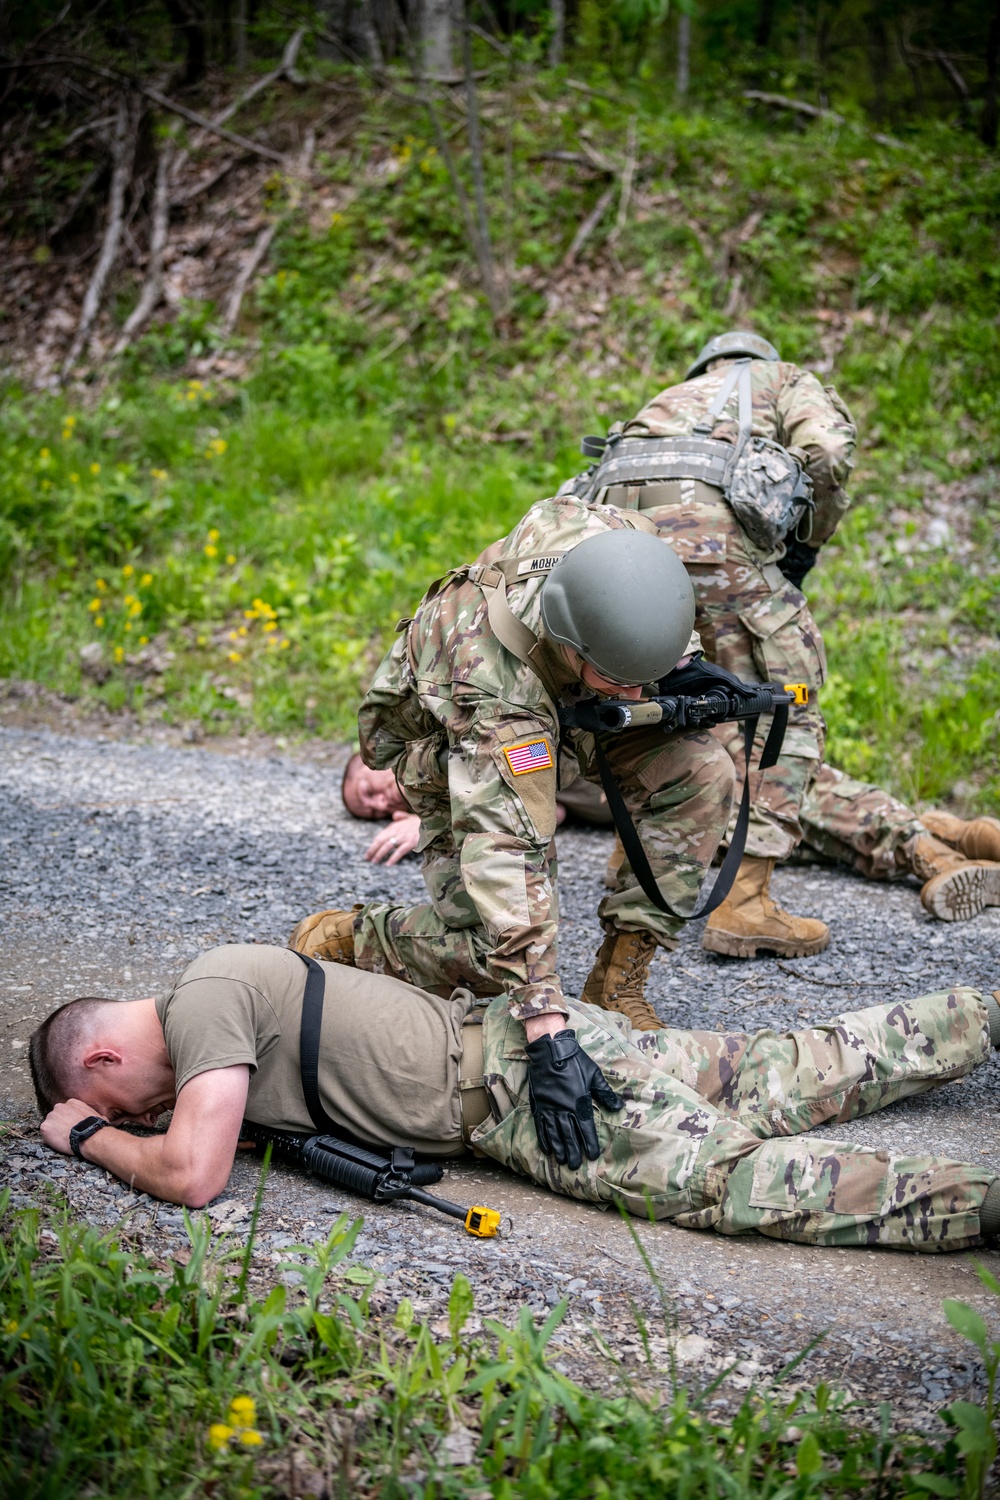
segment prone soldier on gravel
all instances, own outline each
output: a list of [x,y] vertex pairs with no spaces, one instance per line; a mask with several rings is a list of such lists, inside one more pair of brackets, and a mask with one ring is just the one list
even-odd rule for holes
[[[391,977],[331,963],[315,963],[323,982],[314,1076],[307,1083],[302,1042],[308,968],[292,951],[260,944],[216,947],[194,960],[164,997],[126,1002],[83,998],[59,1007],[30,1037],[29,1054],[46,1145],[102,1166],[138,1191],[199,1208],[225,1189],[245,1120],[271,1130],[310,1131],[317,1109],[376,1149],[398,1148],[451,1159],[468,1146],[557,1193],[727,1235],[757,1232],[802,1244],[887,1246],[914,1251],[960,1250],[996,1242],[1000,1231],[1000,1181],[991,1167],[937,1156],[896,1157],[884,1150],[799,1133],[864,1115],[971,1073],[1000,1042],[1000,1008],[995,997],[960,987],[901,1003],[873,1005],[796,1033],[729,1034],[671,1029],[636,1034],[626,1016],[572,1001],[562,1002],[557,1033],[532,1040],[505,996],[480,1004],[467,990],[435,997]],[[166,1132],[142,1137],[113,1127],[130,1121],[152,1126],[165,1109],[174,1111]]]
[[[636,700],[692,650],[693,594],[684,567],[639,518],[575,501],[543,501],[475,565],[460,568],[432,587],[377,671],[359,712],[360,747],[366,767],[393,770],[401,794],[421,822],[419,846],[430,901],[414,908],[375,902],[352,912],[319,912],[301,921],[290,940],[300,952],[391,974],[439,994],[463,985],[479,995],[507,994],[512,1016],[528,1025],[529,1041],[563,1028],[566,1006],[557,969],[558,898],[554,840],[559,747],[572,775],[597,780],[595,737],[581,730],[560,731],[559,708],[598,695]],[[607,754],[643,840],[662,903],[680,916],[658,909],[632,878],[604,899],[598,911],[606,936],[584,996],[609,1004],[639,1026],[659,1025],[643,993],[650,958],[658,946],[673,947],[728,823],[734,771],[726,750],[708,732],[666,734],[654,728],[617,736]]]
[[[607,439],[584,439],[584,447],[598,462],[559,491],[588,501],[641,512],[687,566],[696,593],[696,625],[707,657],[743,679],[807,683],[810,701],[793,709],[779,762],[758,777],[744,860],[729,897],[709,918],[702,942],[707,950],[738,957],[810,955],[827,947],[828,924],[785,912],[769,893],[774,864],[791,856],[805,837],[830,846],[864,869],[873,787],[852,807],[836,772],[809,798],[823,763],[825,725],[816,700],[827,671],[822,639],[800,586],[849,505],[846,490],[857,433],[852,417],[835,390],[781,357],[766,338],[734,330],[707,342],[682,382],[659,393],[631,421],[613,426]],[[972,840],[976,855],[948,846],[915,819],[897,859],[899,871],[921,879],[924,908],[942,920],[963,920],[1000,901],[1000,872],[993,840]],[[739,728],[731,723],[713,731],[729,747],[740,775],[743,748]]]

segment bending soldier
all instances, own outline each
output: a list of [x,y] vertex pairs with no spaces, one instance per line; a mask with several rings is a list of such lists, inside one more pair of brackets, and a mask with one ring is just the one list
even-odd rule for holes
[[[811,702],[793,709],[779,764],[758,776],[745,857],[729,897],[708,919],[702,946],[712,951],[745,958],[764,950],[790,957],[817,953],[828,945],[830,928],[820,920],[789,915],[769,895],[773,866],[814,835],[832,847],[866,843],[868,807],[857,806],[855,828],[843,795],[822,790],[805,812],[823,759],[825,726],[815,697],[827,674],[822,639],[800,586],[849,505],[845,489],[857,433],[849,412],[833,388],[780,357],[773,345],[753,333],[730,332],[708,341],[681,384],[662,391],[625,425],[613,428],[600,463],[559,491],[642,511],[686,564],[696,593],[696,623],[706,655],[743,679],[808,683]],[[1000,870],[981,857],[971,863],[917,825],[899,863],[923,881],[922,901],[931,914],[946,920],[964,919],[1000,900]],[[738,725],[721,725],[715,732],[733,755],[739,777],[742,773],[742,740]]]
[[[799,1133],[863,1115],[969,1074],[1000,1041],[1000,1005],[967,987],[860,1010],[799,1032],[726,1035],[666,1028],[638,1036],[623,1016],[571,1001],[564,1005],[565,1029],[532,1043],[504,997],[480,1007],[466,990],[438,998],[386,976],[324,963],[326,995],[316,1067],[321,1108],[341,1127],[380,1147],[399,1145],[439,1156],[459,1156],[467,1144],[556,1192],[598,1204],[620,1201],[632,1212],[729,1235],[754,1231],[803,1244],[878,1245],[922,1251],[958,1250],[996,1241],[1000,1228],[1000,1181],[991,1167],[934,1156],[894,1157],[889,1152]],[[47,1145],[97,1163],[140,1191],[198,1207],[225,1189],[244,1118],[271,1128],[312,1131],[298,1054],[307,966],[288,949],[235,944],[200,955],[159,1000],[77,1000],[56,1010],[31,1037],[29,1054]],[[142,1138],[110,1127],[126,1120],[150,1124],[168,1107],[174,1110],[167,1133]],[[539,1049],[557,1053],[558,1069],[538,1068]]]
[[[462,985],[483,996],[506,992],[512,1016],[528,1025],[529,1039],[562,1028],[567,1011],[557,971],[558,906],[554,846],[559,731],[557,705],[595,694],[638,697],[689,650],[694,604],[689,579],[675,555],[613,508],[547,500],[535,506],[509,536],[489,551],[489,561],[459,570],[431,589],[377,672],[359,712],[361,755],[371,769],[391,768],[410,811],[418,814],[429,903],[411,908],[375,903],[353,913],[318,913],[301,921],[290,941],[299,951],[394,975],[440,994]],[[666,736],[654,728],[620,734],[608,751],[611,763],[642,837],[663,899],[676,910],[690,911],[728,821],[733,772],[727,751],[707,733]],[[607,1002],[642,1027],[659,1024],[643,993],[648,964],[658,945],[672,947],[682,920],[659,912],[631,879],[599,906],[606,937],[588,984],[588,995]],[[563,736],[576,773],[597,780],[593,736],[572,729]]]

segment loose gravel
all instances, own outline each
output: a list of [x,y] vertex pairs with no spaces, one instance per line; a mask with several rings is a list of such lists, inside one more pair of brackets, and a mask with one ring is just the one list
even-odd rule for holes
[[[362,855],[373,830],[344,815],[334,763],[277,754],[235,753],[4,728],[0,732],[0,1113],[12,1123],[0,1176],[20,1206],[60,1195],[78,1218],[120,1229],[157,1258],[184,1255],[187,1238],[182,1211],[131,1193],[99,1169],[56,1157],[42,1146],[35,1127],[25,1048],[31,1030],[56,1004],[81,993],[118,996],[157,993],[200,951],[225,941],[285,942],[293,923],[308,910],[372,899],[421,900],[424,891],[415,859],[390,869],[365,864]],[[665,1312],[625,1224],[593,1207],[560,1200],[487,1162],[452,1166],[439,1191],[462,1202],[488,1202],[512,1216],[514,1231],[506,1241],[475,1241],[430,1210],[409,1205],[363,1205],[291,1170],[275,1169],[268,1184],[255,1263],[259,1272],[296,1280],[294,1246],[323,1236],[340,1212],[366,1215],[356,1255],[380,1274],[376,1301],[389,1308],[405,1294],[433,1321],[443,1319],[451,1277],[462,1268],[477,1290],[477,1316],[513,1317],[524,1302],[540,1313],[565,1294],[571,1308],[560,1335],[559,1361],[572,1374],[604,1384],[661,1380],[671,1347],[696,1381],[737,1366],[715,1399],[724,1407],[740,1390],[772,1376],[814,1337],[823,1336],[796,1376],[848,1387],[868,1411],[890,1399],[900,1420],[923,1422],[946,1401],[976,1389],[981,1372],[940,1315],[941,1298],[954,1295],[992,1311],[974,1270],[978,1259],[1000,1274],[1000,1256],[914,1256],[875,1251],[809,1249],[753,1237],[733,1241],[659,1225],[637,1227],[667,1300]],[[830,950],[814,959],[731,961],[700,951],[701,923],[690,924],[677,951],[654,964],[650,996],[666,1025],[738,1030],[803,1026],[847,1009],[961,983],[992,990],[1000,985],[1000,909],[967,924],[943,925],[926,918],[913,886],[875,886],[840,870],[796,866],[778,873],[775,892],[797,913],[823,916],[834,932]],[[930,1151],[1000,1166],[994,1058],[968,1080],[838,1129],[840,1137],[906,1154]],[[570,826],[560,831],[561,971],[569,993],[581,987],[600,937],[595,915],[610,838],[605,832]],[[224,1196],[210,1210],[215,1234],[237,1238],[246,1231],[257,1178],[256,1162],[241,1157]],[[649,1321],[653,1369],[648,1368],[633,1303]]]

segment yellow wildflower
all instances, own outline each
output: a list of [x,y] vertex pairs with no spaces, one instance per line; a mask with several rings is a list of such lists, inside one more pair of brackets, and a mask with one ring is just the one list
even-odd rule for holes
[[209,444],[205,451],[205,456],[209,457],[216,456],[221,456],[227,449],[228,445],[226,441],[220,438],[214,438]]
[[74,427],[76,425],[77,419],[75,415],[67,415],[64,419],[64,425],[70,428]]
[[212,544],[206,544],[203,549],[205,555],[209,558],[213,558],[217,556],[218,552],[218,548]]
[[16,1320],[7,1320],[4,1325],[4,1330],[7,1335],[17,1333],[18,1325]]
[[139,639],[140,646],[145,646],[148,642],[149,638],[145,635],[141,635]]
[[256,1408],[254,1398],[247,1395],[238,1395],[231,1400],[229,1411],[229,1421],[236,1428],[247,1428],[252,1427],[255,1421]]
[[122,574],[125,579],[129,578],[133,576],[135,572],[135,568],[132,564],[128,564],[122,567]]
[[276,622],[271,619],[264,624],[264,631],[270,633],[278,629]]
[[131,621],[125,622],[124,628],[126,632],[131,632],[133,627]]
[[95,462],[90,465],[90,471],[91,475],[96,476],[100,473],[101,467],[100,463]]
[[159,481],[166,480],[168,476],[168,472],[166,470],[158,468],[153,468],[151,471],[151,477]]
[[105,621],[103,616],[99,615],[95,617],[94,622],[95,627],[99,628],[103,628]]
[[139,582],[139,587],[147,587],[153,582],[153,575],[147,572],[142,575]]
[[73,472],[69,475],[71,483],[75,484],[79,483],[79,475],[75,472]]
[[124,657],[124,649],[121,645],[114,648],[114,658],[117,663],[121,663]]
[[228,659],[230,662],[237,663],[242,660],[242,656],[240,652],[232,651],[228,655]]
[[244,611],[244,618],[248,620],[253,620],[259,618],[259,612],[255,609]]
[[215,1423],[210,1426],[208,1432],[208,1441],[210,1446],[217,1451],[225,1447],[229,1440],[233,1435],[233,1429],[228,1425],[221,1423]]
[[235,564],[237,560],[235,555],[230,553],[226,557],[226,562],[229,566]]
[[280,641],[280,649],[284,650],[290,648],[290,642],[287,638]]
[[242,1429],[238,1434],[238,1439],[241,1444],[247,1447],[254,1447],[262,1445],[263,1441],[262,1433],[254,1429]]
[[43,447],[40,451],[40,458],[47,461],[50,456],[50,451],[47,447]]
[[221,533],[215,528],[211,528],[208,533],[209,540],[216,543],[220,538]]
[[208,637],[204,635],[199,635],[196,639],[196,644],[200,647],[204,647],[208,642]]
[[90,612],[95,613],[99,611],[102,606],[102,602],[100,598],[93,598],[88,607]]
[[107,590],[107,582],[102,578],[98,578],[95,582],[95,588],[99,593]]

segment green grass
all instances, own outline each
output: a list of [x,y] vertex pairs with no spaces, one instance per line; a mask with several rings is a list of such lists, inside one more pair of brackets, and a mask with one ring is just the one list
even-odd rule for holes
[[[723,98],[710,113],[671,113],[641,79],[617,101],[566,90],[559,76],[535,72],[510,87],[496,74],[484,85],[490,201],[498,256],[514,265],[507,336],[494,334],[462,242],[451,187],[418,108],[385,97],[367,106],[353,140],[318,164],[325,184],[302,210],[289,208],[271,271],[246,314],[260,348],[240,381],[192,384],[192,361],[212,348],[212,309],[193,305],[147,336],[116,375],[57,399],[8,388],[0,437],[0,671],[174,721],[197,717],[210,729],[249,724],[285,734],[351,734],[357,699],[393,628],[435,576],[472,556],[577,467],[576,438],[630,412],[679,373],[702,340],[731,321],[722,313],[738,268],[748,319],[802,364],[824,363],[862,426],[852,512],[809,583],[835,675],[824,696],[832,760],[916,800],[992,804],[1000,793],[996,700],[1000,678],[999,349],[995,321],[1000,275],[1000,165],[966,136],[937,125],[912,133],[902,151],[878,145],[860,129],[766,130]],[[561,278],[556,270],[572,233],[603,187],[601,181],[537,159],[539,152],[592,146],[620,157],[622,109],[636,113],[642,195],[612,253],[592,241],[590,279]],[[98,688],[80,674],[79,648],[101,641],[109,678]],[[927,527],[938,510],[951,528],[944,540]],[[729,262],[720,248],[743,226]]]
[[[886,1407],[876,1430],[841,1396],[821,1385],[808,1396],[783,1394],[780,1384],[747,1396],[730,1417],[706,1406],[716,1387],[689,1389],[660,1372],[668,1391],[662,1403],[631,1385],[623,1368],[624,1395],[609,1399],[584,1389],[554,1369],[549,1345],[567,1309],[561,1302],[539,1327],[526,1309],[512,1328],[488,1321],[483,1336],[466,1334],[474,1297],[467,1278],[457,1274],[448,1303],[448,1336],[435,1335],[407,1300],[376,1313],[377,1277],[350,1259],[361,1222],[339,1218],[325,1241],[292,1249],[273,1286],[251,1274],[253,1238],[245,1250],[212,1241],[209,1225],[189,1221],[190,1253],[162,1267],[119,1239],[35,1210],[10,1211],[6,1192],[0,1203],[0,1488],[22,1500],[72,1500],[84,1493],[112,1500],[193,1496],[278,1498],[313,1480],[335,1495],[394,1497],[529,1497],[534,1500],[657,1500],[661,1497],[802,1500],[810,1496],[979,1497],[996,1450],[992,1421],[998,1345],[990,1341],[981,1317],[962,1303],[945,1304],[951,1323],[977,1346],[991,1375],[986,1406],[955,1402],[943,1415],[952,1436],[897,1435]],[[302,1279],[290,1290],[280,1276],[285,1269]]]

